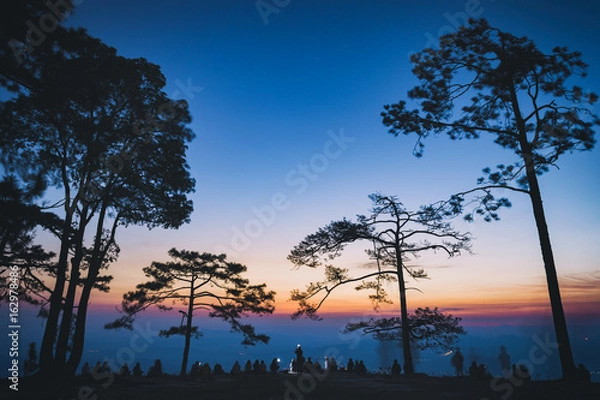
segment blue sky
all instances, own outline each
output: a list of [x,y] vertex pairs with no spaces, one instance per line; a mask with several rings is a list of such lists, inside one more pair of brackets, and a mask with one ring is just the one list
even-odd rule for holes
[[[412,156],[413,137],[393,138],[381,123],[382,105],[399,101],[416,82],[410,71],[409,54],[431,44],[440,35],[454,30],[468,15],[487,18],[490,23],[510,32],[531,37],[543,51],[562,44],[582,52],[589,66],[589,77],[580,84],[587,89],[597,88],[600,76],[595,27],[598,10],[584,2],[528,2],[483,0],[479,1],[376,2],[279,2],[279,11],[261,17],[254,1],[158,2],[82,2],[68,24],[84,27],[128,57],[144,57],[160,65],[168,81],[167,94],[188,100],[194,121],[191,126],[197,136],[190,146],[188,160],[197,184],[192,222],[178,231],[150,231],[133,227],[118,233],[123,254],[113,271],[116,277],[112,296],[117,296],[141,278],[140,268],[155,259],[165,259],[167,250],[174,246],[205,251],[224,251],[232,258],[248,264],[251,276],[269,282],[284,300],[289,290],[319,276],[313,272],[292,272],[285,255],[303,237],[333,219],[368,212],[368,194],[376,191],[397,195],[409,209],[447,197],[450,193],[471,187],[484,167],[513,161],[514,156],[484,138],[474,141],[453,142],[443,137],[428,141],[425,156],[420,160]],[[559,267],[568,273],[582,274],[597,270],[596,225],[600,215],[596,205],[598,186],[593,184],[600,162],[596,151],[565,156],[541,182],[547,213]],[[512,195],[513,209],[503,213],[503,222],[492,224],[477,222],[461,228],[474,232],[476,257],[466,256],[450,262],[465,268],[462,274],[453,268],[449,276],[435,271],[431,285],[459,274],[481,284],[538,283],[543,280],[537,237],[527,199]],[[332,136],[348,138],[339,147],[332,143]],[[430,262],[445,265],[450,261],[437,257]],[[271,207],[274,200],[279,205],[273,214]]]
[[[115,280],[110,294],[94,296],[93,304],[115,305],[123,293],[144,279],[141,269],[154,260],[166,260],[169,247],[215,252],[223,251],[249,267],[249,277],[258,282],[266,282],[278,292],[278,308],[287,312],[294,307],[286,302],[290,290],[322,277],[319,271],[295,271],[285,258],[293,246],[308,234],[332,220],[368,211],[368,194],[377,191],[398,196],[409,209],[447,197],[451,193],[471,187],[484,167],[513,161],[515,157],[487,140],[453,142],[443,137],[428,141],[423,159],[412,156],[413,137],[392,138],[381,123],[382,106],[403,99],[416,82],[410,71],[409,54],[430,45],[441,34],[453,31],[466,15],[487,18],[491,24],[517,35],[528,35],[545,52],[560,44],[582,52],[590,76],[579,84],[585,88],[600,91],[600,65],[597,23],[600,7],[592,2],[490,0],[470,1],[279,1],[277,11],[263,18],[254,1],[86,1],[81,4],[66,24],[83,27],[127,57],[144,57],[160,66],[168,81],[167,94],[188,100],[197,138],[189,145],[188,160],[197,185],[191,223],[176,231],[147,230],[133,227],[119,231],[120,260],[110,268]],[[431,280],[419,284],[424,293],[410,293],[409,306],[440,305],[466,313],[505,315],[507,306],[517,308],[537,304],[535,311],[547,315],[545,281],[533,218],[527,199],[512,195],[513,208],[502,213],[502,222],[458,224],[475,235],[474,255],[451,260],[438,256],[420,258],[420,265],[430,268]],[[563,156],[559,167],[540,179],[559,272],[565,280],[592,277],[590,286],[599,282],[598,209],[600,158],[597,148],[590,152]],[[330,311],[369,312],[369,300],[348,290],[332,298]],[[364,262],[359,248],[343,261],[353,268]],[[577,298],[577,289],[565,288],[567,300]],[[517,326],[524,318],[510,321]],[[308,176],[301,171],[310,167]]]

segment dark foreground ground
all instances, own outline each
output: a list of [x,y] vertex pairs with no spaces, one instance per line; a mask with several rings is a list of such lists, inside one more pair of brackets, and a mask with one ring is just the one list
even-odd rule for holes
[[381,375],[353,376],[344,373],[325,376],[304,375],[300,377],[286,374],[269,375],[217,376],[196,379],[165,376],[157,378],[139,377],[106,377],[102,380],[76,379],[70,382],[44,382],[34,378],[19,380],[19,393],[9,390],[7,380],[0,390],[0,399],[73,400],[143,400],[234,399],[296,400],[305,399],[361,399],[372,400],[385,399],[420,400],[439,399],[458,400],[507,399],[532,400],[540,399],[600,400],[600,383],[573,385],[560,381],[540,381],[528,382],[501,380],[479,381],[466,376],[462,378],[417,376],[413,377]]

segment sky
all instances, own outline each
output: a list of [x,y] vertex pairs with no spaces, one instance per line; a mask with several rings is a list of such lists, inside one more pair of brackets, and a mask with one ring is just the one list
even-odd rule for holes
[[[424,158],[413,157],[414,136],[393,138],[380,121],[383,105],[400,101],[417,82],[410,70],[409,54],[436,44],[439,35],[455,31],[467,16],[486,18],[493,25],[519,36],[528,36],[545,52],[560,44],[582,52],[590,75],[580,83],[587,90],[600,91],[600,57],[597,22],[600,6],[584,1],[469,0],[465,1],[263,1],[84,1],[65,24],[83,27],[127,57],[143,57],[160,66],[167,80],[166,92],[173,98],[188,100],[196,139],[189,145],[188,162],[197,184],[191,223],[172,231],[131,227],[118,231],[117,240],[122,250],[118,261],[109,268],[114,280],[109,294],[95,294],[91,301],[97,319],[114,319],[122,294],[145,279],[141,269],[154,261],[167,261],[170,247],[227,254],[228,258],[248,265],[248,277],[254,282],[264,282],[277,293],[276,316],[264,325],[285,332],[312,325],[287,319],[296,306],[288,300],[290,290],[322,278],[322,270],[295,269],[285,257],[304,237],[333,220],[368,213],[370,192],[395,195],[412,210],[473,186],[483,167],[515,161],[515,156],[486,139],[454,142],[444,137],[427,139]],[[409,292],[409,309],[430,306],[451,312],[473,327],[507,326],[518,327],[548,324],[550,313],[544,271],[529,199],[510,193],[513,208],[501,212],[501,222],[457,222],[456,227],[474,234],[473,253],[450,259],[440,254],[420,257],[413,265],[426,269],[431,279],[409,284],[422,290]],[[598,244],[600,149],[567,155],[540,182],[569,325],[577,328],[600,314],[600,248]],[[340,319],[374,314],[366,295],[348,288],[332,295],[321,311],[336,321],[322,327],[340,326]],[[351,249],[338,265],[359,273],[368,260],[360,248]],[[592,337],[600,341],[597,326],[592,336],[582,327],[572,339],[578,349]],[[392,314],[398,307],[397,301],[383,311]],[[267,4],[271,12],[257,9],[257,4]],[[393,299],[398,297],[395,287],[388,288]]]

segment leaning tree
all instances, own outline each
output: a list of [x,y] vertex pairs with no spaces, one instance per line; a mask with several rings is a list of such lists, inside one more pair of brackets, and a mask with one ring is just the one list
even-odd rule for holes
[[242,276],[248,269],[244,265],[226,260],[226,254],[219,255],[174,249],[168,252],[175,261],[163,263],[155,262],[144,268],[144,273],[151,280],[137,285],[136,290],[125,294],[122,304],[122,311],[125,315],[113,322],[106,325],[106,329],[131,328],[137,314],[153,306],[163,311],[173,309],[163,303],[171,301],[185,306],[185,311],[179,309],[187,323],[160,332],[159,336],[183,335],[185,339],[180,375],[186,374],[191,338],[201,336],[197,326],[193,326],[193,318],[201,310],[208,311],[208,317],[221,319],[230,324],[232,331],[243,335],[243,345],[253,345],[260,343],[268,343],[269,337],[263,334],[256,334],[254,326],[240,322],[242,318],[250,314],[261,315],[273,314],[274,308],[274,300],[275,292],[266,290],[266,284],[252,285]]
[[[538,180],[538,176],[548,171],[563,154],[593,149],[595,128],[600,121],[586,106],[597,101],[598,95],[583,90],[579,85],[567,86],[566,81],[573,76],[585,77],[587,65],[582,61],[580,52],[568,51],[566,47],[557,47],[548,53],[540,51],[531,40],[525,37],[518,37],[490,26],[486,20],[469,20],[469,25],[440,38],[439,49],[427,48],[411,57],[412,71],[421,82],[408,92],[408,98],[418,106],[412,110],[405,100],[384,107],[383,122],[394,136],[415,134],[418,138],[413,152],[419,157],[423,154],[425,138],[431,135],[447,134],[451,139],[476,139],[483,135],[491,135],[497,144],[515,153],[515,161],[507,165],[498,165],[496,170],[485,168],[476,188],[452,197],[457,207],[462,207],[466,194],[483,193],[480,199],[489,204],[496,204],[492,191],[498,188],[523,193],[530,197],[539,238],[562,368],[563,376],[568,378],[574,374],[575,368],[560,293],[556,269]],[[460,106],[460,112],[454,112],[455,102]],[[508,200],[502,198],[500,203],[508,204]]]
[[22,90],[18,96],[0,104],[0,160],[5,171],[19,178],[19,186],[26,186],[33,177],[43,179],[44,184],[55,189],[36,200],[61,218],[60,228],[55,231],[58,240],[57,255],[51,270],[39,270],[37,277],[49,293],[47,308],[43,310],[47,318],[40,351],[40,373],[62,377],[74,374],[82,356],[90,295],[94,290],[107,291],[111,276],[102,273],[118,255],[119,249],[116,239],[119,228],[131,225],[153,227],[176,228],[189,221],[193,206],[187,195],[194,190],[195,181],[190,176],[186,158],[187,143],[195,136],[187,126],[191,122],[187,102],[170,100],[163,90],[166,83],[159,67],[142,58],[130,59],[117,55],[116,50],[89,36],[83,30],[69,30],[69,34],[44,54],[44,61],[36,71],[36,90]]
[[341,255],[346,246],[355,242],[367,243],[370,247],[365,251],[374,261],[374,271],[365,274],[349,275],[349,269],[325,265],[325,280],[310,283],[304,291],[292,290],[291,299],[298,302],[298,309],[291,317],[296,318],[303,316],[314,319],[321,319],[316,313],[334,290],[343,285],[357,283],[356,290],[373,290],[369,297],[377,309],[381,303],[391,303],[384,286],[388,283],[397,282],[399,288],[401,339],[406,374],[414,373],[411,351],[411,322],[408,312],[406,293],[410,288],[406,286],[405,274],[415,279],[427,278],[425,270],[411,267],[409,261],[420,254],[429,251],[439,251],[451,256],[459,255],[461,250],[470,250],[470,234],[459,233],[447,220],[454,215],[446,202],[422,207],[417,211],[408,211],[396,197],[377,194],[369,195],[373,205],[370,216],[358,215],[356,222],[345,219],[332,222],[304,239],[290,252],[288,259],[297,266],[305,266],[316,268]]

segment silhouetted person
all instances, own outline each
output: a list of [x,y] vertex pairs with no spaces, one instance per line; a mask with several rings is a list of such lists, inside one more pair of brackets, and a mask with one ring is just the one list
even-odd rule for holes
[[213,369],[213,374],[216,375],[222,375],[225,373],[221,364],[217,363],[216,363]]
[[401,367],[397,360],[398,359],[394,359],[393,364],[391,368],[391,374],[394,375],[400,375],[401,371]]
[[247,360],[247,361],[244,368],[244,372],[247,374],[253,373],[252,372],[252,365],[251,360]]
[[235,362],[231,370],[230,374],[233,375],[237,375],[241,373],[241,367],[238,361],[235,361]]
[[201,362],[197,361],[192,365],[190,372],[190,375],[193,376],[197,376],[199,375],[200,363]]
[[267,368],[266,364],[264,360],[261,360],[259,366],[259,373],[264,374],[266,374],[267,370]]
[[527,382],[531,380],[531,376],[529,370],[526,365],[522,364],[518,365],[516,368],[514,364],[513,365],[513,376],[516,370],[516,378],[520,379]]
[[143,375],[143,371],[142,370],[139,362],[137,362],[133,369],[133,376],[134,376],[138,377]]
[[329,359],[328,370],[334,372],[332,371],[337,371],[338,368],[337,363],[337,362],[333,356]]
[[97,371],[103,374],[112,372],[111,371],[111,369],[109,363],[108,365],[108,361],[104,361],[101,366]]
[[507,352],[505,347],[501,345],[500,349],[500,353],[498,357],[501,367],[503,374],[505,377],[509,376],[511,369],[511,363],[510,356]]
[[367,370],[363,360],[359,360],[355,367],[355,372],[362,375],[366,374]]
[[91,376],[91,369],[88,362],[85,362],[85,363],[82,368],[81,372],[81,376],[86,378]]
[[260,371],[260,362],[256,359],[253,365],[253,372],[254,374],[258,374]]
[[272,374],[273,373],[277,373],[279,369],[279,363],[277,359],[278,358],[274,358],[271,363],[269,368]]
[[581,380],[585,383],[591,383],[591,375],[588,369],[582,364],[578,364],[578,369],[580,376]]
[[483,380],[488,378],[489,377],[490,377],[487,371],[487,366],[482,363],[478,365],[478,377]]
[[456,352],[452,358],[451,361],[452,366],[455,368],[456,372],[456,376],[463,376],[463,368],[464,358],[461,352],[460,353],[460,348],[457,348]]
[[349,358],[349,360],[347,366],[347,371],[352,372],[354,371],[355,365],[352,359],[353,358]]
[[92,370],[92,374],[95,378],[96,377],[102,372],[102,366],[100,362],[98,360],[97,362]]
[[200,376],[207,377],[211,375],[212,371],[209,363],[204,363],[206,364],[202,364],[200,368]]
[[322,373],[324,372],[322,367],[318,361],[315,361],[313,365],[316,372],[317,371],[318,373]]
[[[314,365],[310,356],[304,361],[303,366],[303,371],[315,372],[314,371]],[[320,366],[319,367],[320,369]]]
[[470,366],[469,369],[469,375],[473,377],[478,377],[478,374],[479,370],[476,361],[473,361]]
[[130,370],[129,369],[128,364],[125,362],[121,368],[119,374],[119,375],[124,376],[130,376],[131,374]]
[[162,371],[162,363],[160,359],[156,359],[154,364],[149,370],[147,375],[151,377],[162,376],[163,372]]
[[302,349],[300,345],[297,345],[297,347],[295,351],[296,359],[296,368],[298,373],[302,373],[305,360]]

